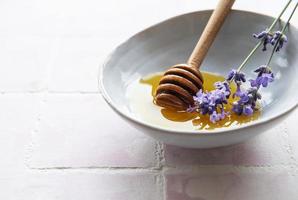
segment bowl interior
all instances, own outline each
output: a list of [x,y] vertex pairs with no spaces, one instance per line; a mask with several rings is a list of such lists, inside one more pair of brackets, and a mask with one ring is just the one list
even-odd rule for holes
[[[165,21],[149,28],[137,34],[122,44],[110,55],[102,69],[101,74],[101,84],[103,95],[112,107],[122,114],[136,121],[140,121],[130,108],[129,100],[126,95],[128,86],[134,81],[150,74],[164,71],[174,64],[185,62],[190,54],[211,14],[213,11],[200,11],[179,16]],[[236,68],[247,55],[257,42],[252,36],[253,33],[257,33],[265,29],[275,20],[271,17],[249,12],[233,10],[226,21],[202,65],[201,70],[215,73],[223,75],[227,74],[230,69]],[[298,31],[292,24],[286,33],[289,41],[281,52],[275,54],[271,66],[276,76],[276,80],[267,88],[262,90],[263,98],[265,102],[262,114],[258,121],[265,121],[270,118],[275,117],[296,106],[298,99],[298,93],[295,91],[298,85],[297,77],[298,53],[298,48],[294,45],[298,43]],[[253,70],[267,61],[270,51],[262,52],[260,48],[243,71],[246,73],[248,78],[255,77]],[[276,30],[281,28],[282,24],[278,24]],[[145,124],[148,122],[141,122]]]

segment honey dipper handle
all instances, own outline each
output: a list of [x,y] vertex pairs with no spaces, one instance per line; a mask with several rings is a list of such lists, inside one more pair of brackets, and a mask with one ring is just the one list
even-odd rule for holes
[[236,0],[220,0],[217,6],[213,12],[203,32],[192,53],[188,61],[188,63],[191,67],[199,69],[209,49],[216,37],[216,36],[225,20],[230,11],[231,8],[235,1]]

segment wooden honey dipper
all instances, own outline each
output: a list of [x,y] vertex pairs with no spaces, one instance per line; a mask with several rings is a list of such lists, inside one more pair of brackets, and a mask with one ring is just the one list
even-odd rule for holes
[[173,66],[168,70],[164,74],[164,75],[161,79],[157,88],[156,95],[154,99],[156,104],[162,107],[179,111],[186,110],[189,106],[194,104],[193,96],[201,89],[203,88],[203,77],[199,70],[201,64],[214,40],[230,11],[233,4],[234,4],[235,0],[220,0],[217,6],[213,12],[204,30],[191,55],[188,60],[187,64],[178,64]]

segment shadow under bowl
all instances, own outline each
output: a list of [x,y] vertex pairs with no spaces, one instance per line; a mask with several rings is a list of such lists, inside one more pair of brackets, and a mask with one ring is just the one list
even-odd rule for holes
[[[107,59],[100,72],[99,84],[104,98],[114,111],[141,131],[160,141],[174,145],[196,148],[206,148],[224,146],[238,143],[257,135],[274,126],[282,120],[281,116],[297,106],[298,98],[297,88],[298,84],[297,78],[298,52],[298,30],[294,25],[290,25],[287,34],[289,41],[281,52],[277,53],[273,58],[271,66],[276,76],[276,80],[267,88],[261,91],[266,103],[258,120],[245,124],[233,127],[213,130],[180,130],[174,127],[166,128],[140,119],[130,108],[130,102],[126,94],[129,85],[134,81],[150,74],[167,70],[169,66],[186,61],[204,28],[212,12],[212,10],[195,12],[175,17],[153,26],[135,35],[117,47]],[[202,65],[201,70],[225,75],[230,70],[237,67],[255,45],[257,41],[252,37],[252,33],[257,33],[267,28],[274,19],[270,16],[244,11],[233,10],[226,21]],[[249,77],[254,77],[253,69],[267,62],[270,51],[262,52],[260,48],[243,71]],[[281,29],[282,23],[278,23],[276,29]]]

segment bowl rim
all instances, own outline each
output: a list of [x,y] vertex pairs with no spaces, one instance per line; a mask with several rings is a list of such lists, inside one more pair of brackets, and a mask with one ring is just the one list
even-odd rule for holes
[[[256,126],[267,123],[281,117],[291,111],[295,109],[298,105],[298,98],[296,98],[295,102],[289,106],[283,109],[275,115],[262,119],[231,127],[225,128],[221,128],[213,130],[177,130],[169,128],[166,128],[152,124],[128,114],[122,111],[115,105],[105,89],[103,81],[103,77],[104,69],[106,68],[107,64],[114,53],[124,44],[136,36],[147,31],[147,30],[159,25],[167,21],[174,20],[175,18],[179,18],[184,16],[191,15],[197,13],[209,13],[213,11],[212,9],[207,9],[205,10],[201,10],[185,13],[168,18],[152,25],[142,30],[135,33],[131,36],[123,41],[114,48],[108,55],[105,59],[103,63],[99,66],[98,73],[98,88],[101,95],[110,107],[117,113],[124,118],[128,120],[133,123],[150,128],[156,131],[161,131],[165,133],[176,134],[181,134],[191,136],[197,135],[212,136],[219,134],[228,133],[236,133],[238,129],[239,131],[253,126]],[[252,14],[261,16],[265,17],[274,18],[272,16],[257,12],[250,11],[238,9],[232,9],[231,12],[238,13]],[[297,28],[293,22],[290,24],[296,28]]]

